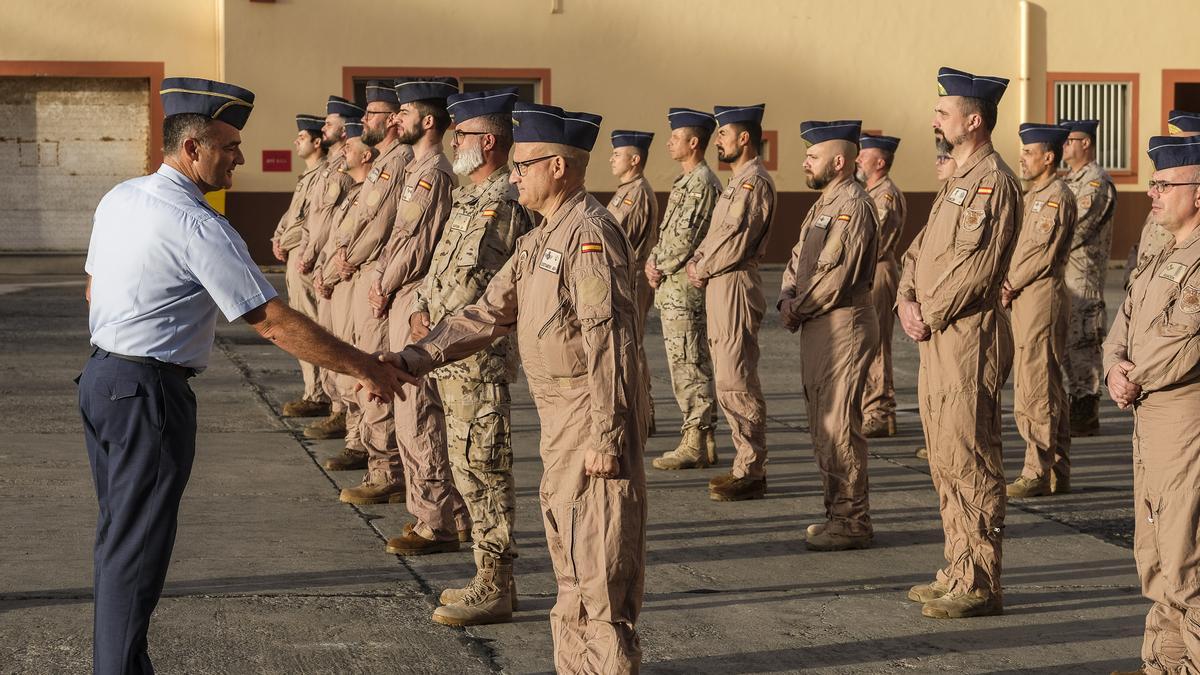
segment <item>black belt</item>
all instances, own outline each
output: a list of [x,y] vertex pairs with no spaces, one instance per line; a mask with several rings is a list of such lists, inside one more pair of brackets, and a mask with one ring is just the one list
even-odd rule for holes
[[189,378],[193,377],[198,373],[195,369],[180,365],[161,361],[153,358],[147,357],[133,356],[114,353],[95,346],[92,356],[101,358],[112,357],[131,362],[149,366],[179,375],[185,378]]

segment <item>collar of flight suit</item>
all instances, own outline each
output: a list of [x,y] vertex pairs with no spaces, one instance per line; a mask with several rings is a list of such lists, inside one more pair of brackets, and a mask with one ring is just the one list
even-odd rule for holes
[[993,144],[989,141],[977,149],[963,164],[959,166],[954,175],[955,178],[962,178],[969,174],[980,163],[987,157],[994,153]]
[[552,217],[545,220],[543,228],[546,235],[554,231],[560,223],[564,221],[582,203],[587,194],[585,188],[581,185],[570,195],[561,204]]
[[755,175],[762,164],[761,156],[757,156],[742,166],[742,169],[732,176],[729,182],[731,184],[737,181],[743,180],[751,175]]
[[385,150],[381,150],[380,155],[373,161],[373,166],[382,166],[384,162],[386,162],[390,156],[399,151],[400,147],[405,145],[397,141]]
[[886,190],[891,183],[890,174],[885,174],[874,186],[869,187],[864,184],[863,187],[866,192],[873,197],[878,193]]
[[436,166],[441,158],[444,154],[440,146],[435,148],[425,156],[415,158],[406,165],[404,171],[406,176],[423,173],[427,170]]
[[1039,194],[1048,190],[1054,186],[1058,181],[1059,179],[1056,175],[1043,186],[1041,187],[1033,187],[1029,190],[1029,194]]
[[847,195],[848,192],[852,191],[856,181],[851,177],[840,184],[830,191],[823,191],[817,202],[817,208],[823,208]]
[[620,184],[618,187],[618,191],[627,187],[637,184],[646,180],[643,172],[633,179]]

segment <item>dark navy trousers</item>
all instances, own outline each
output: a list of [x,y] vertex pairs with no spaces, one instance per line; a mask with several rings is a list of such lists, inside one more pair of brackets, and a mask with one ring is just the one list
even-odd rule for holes
[[98,351],[89,359],[80,378],[78,392],[86,442],[99,508],[94,550],[94,673],[105,675],[153,673],[147,649],[147,634],[150,618],[161,595],[175,538],[179,505],[192,468],[196,434],[196,400],[185,375],[178,370],[128,361]]

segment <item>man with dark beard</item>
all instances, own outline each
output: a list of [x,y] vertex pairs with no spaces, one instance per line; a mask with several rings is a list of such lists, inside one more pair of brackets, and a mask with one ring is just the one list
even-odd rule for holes
[[932,124],[940,144],[948,145],[958,167],[936,196],[928,223],[905,254],[897,308],[904,333],[919,343],[921,359],[918,394],[933,483],[938,492],[945,539],[946,566],[939,570],[933,583],[914,586],[907,597],[923,604],[923,615],[935,618],[961,618],[1002,613],[1000,577],[1002,539],[1006,496],[1001,454],[1000,395],[1011,365],[1012,335],[1000,304],[1000,290],[1020,223],[1020,191],[1015,177],[993,148],[990,138],[1008,79],[973,75],[946,67],[938,73],[939,95]]
[[[451,121],[445,107],[447,96],[458,93],[458,80],[451,77],[398,81],[395,88],[399,108],[394,117],[398,127],[398,141],[413,148],[414,158],[396,178],[402,185],[394,226],[370,277],[369,301],[375,317],[388,325],[388,341],[394,352],[409,344],[409,320],[417,287],[423,280],[452,205],[451,193],[456,185],[452,169],[442,150],[442,138]],[[406,397],[387,407],[395,416],[395,447],[368,442],[371,453],[369,468],[388,481],[407,481],[407,508],[417,520],[399,536],[387,540],[389,553],[416,555],[459,550],[460,539],[469,537],[469,516],[454,485],[447,454],[444,416],[435,381],[425,378]],[[363,401],[365,419],[370,405],[379,405]]]
[[691,286],[706,289],[707,327],[716,383],[717,399],[731,428],[736,454],[731,472],[709,480],[710,498],[716,501],[734,501],[763,498],[766,488],[766,407],[758,374],[759,355],[758,334],[766,308],[762,280],[758,265],[765,251],[776,200],[776,189],[759,156],[762,137],[761,120],[766,104],[747,106],[716,106],[714,115],[718,125],[715,137],[719,160],[730,164],[734,173],[715,205],[709,230],[686,267]]
[[877,348],[878,332],[871,291],[876,269],[877,225],[874,202],[854,177],[861,123],[856,119],[827,122],[803,122],[800,135],[808,145],[804,167],[808,187],[822,193],[807,215],[783,277],[778,307],[785,328],[792,332],[801,331],[801,374],[814,450],[824,489],[825,521],[808,527],[806,545],[810,550],[827,551],[867,548],[873,533],[869,514],[866,441],[860,404],[868,366]]

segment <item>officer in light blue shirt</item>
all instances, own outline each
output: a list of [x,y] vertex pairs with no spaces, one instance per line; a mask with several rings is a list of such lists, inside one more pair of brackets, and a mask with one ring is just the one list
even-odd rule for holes
[[302,360],[356,377],[371,394],[389,402],[412,377],[335,338],[278,299],[276,291],[255,266],[240,235],[204,200],[204,193],[231,187],[234,169],[243,163],[239,135],[252,110],[254,93],[235,85],[195,78],[168,78],[162,82],[164,163],[155,173],[116,185],[101,201],[96,211],[87,262],[92,354],[78,379],[80,408],[99,507],[95,546],[94,672],[108,674],[153,673],[146,646],[149,621],[161,593],[174,541],[179,504],[190,473],[195,450],[197,403],[187,380],[207,367],[219,311],[229,322],[242,317],[263,336]]

